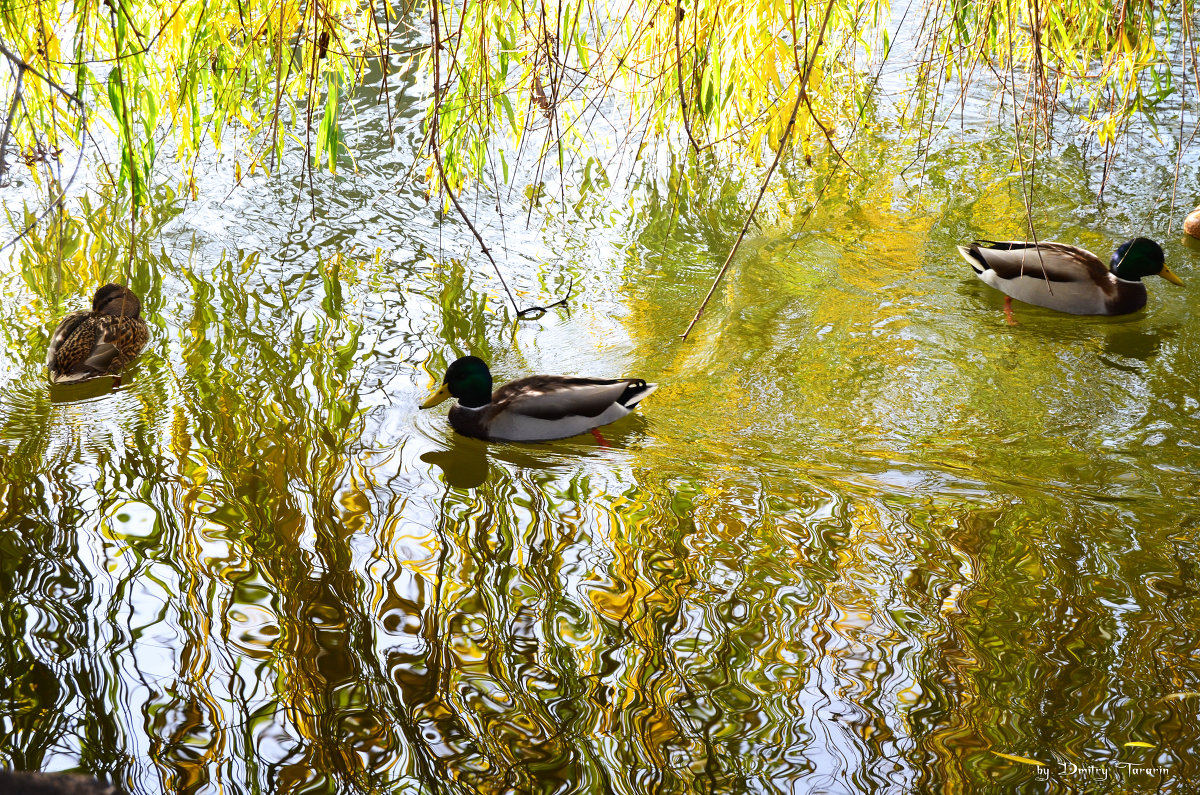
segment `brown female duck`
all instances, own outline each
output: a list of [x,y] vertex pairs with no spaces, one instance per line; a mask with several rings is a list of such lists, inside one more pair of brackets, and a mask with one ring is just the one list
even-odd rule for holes
[[69,383],[117,373],[139,353],[149,339],[148,327],[140,315],[141,306],[139,298],[123,285],[107,284],[96,290],[91,311],[74,312],[63,318],[51,337],[46,361],[52,384]]

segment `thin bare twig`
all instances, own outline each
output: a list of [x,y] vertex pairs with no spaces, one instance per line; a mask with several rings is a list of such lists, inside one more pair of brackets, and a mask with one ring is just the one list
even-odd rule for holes
[[676,6],[674,13],[674,26],[676,57],[676,66],[678,89],[683,125],[688,139],[695,153],[699,154],[700,148],[693,134],[689,119],[689,106],[685,95],[682,62],[683,58],[680,33],[681,24],[684,12],[681,4]]
[[[1185,114],[1181,111],[1188,106],[1186,98],[1187,93],[1188,81],[1184,78],[1181,82],[1181,89],[1179,123],[1179,133],[1173,178],[1168,225],[1168,235],[1172,232],[1174,225],[1175,208],[1178,194],[1179,176],[1184,148],[1184,120]],[[1187,46],[1191,38],[1191,30],[1190,19],[1186,13],[1181,13],[1182,21],[1182,33],[1180,49],[1181,73],[1186,76],[1186,65]]]

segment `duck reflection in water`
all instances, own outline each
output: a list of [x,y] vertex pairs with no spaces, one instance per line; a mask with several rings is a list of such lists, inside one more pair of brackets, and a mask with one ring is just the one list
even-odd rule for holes
[[122,385],[122,375],[107,375],[90,378],[80,381],[74,381],[63,383],[50,383],[49,388],[49,398],[52,403],[69,403],[98,398],[116,390]]
[[[592,441],[585,435],[562,445],[551,447],[536,447],[509,445],[498,447],[478,440],[453,434],[449,440],[451,446],[447,449],[425,452],[419,457],[422,461],[440,469],[445,486],[458,489],[474,489],[486,482],[491,473],[491,458],[495,458],[501,467],[506,465],[524,470],[548,470],[563,467],[566,461],[574,461],[580,455],[610,446],[601,440]],[[631,427],[611,435],[617,447],[624,446],[630,435],[637,436],[640,426],[635,422]]]
[[72,774],[10,771],[0,770],[0,792],[4,795],[121,795],[121,791],[115,787],[86,776]]
[[419,456],[423,462],[434,465],[441,470],[444,483],[449,487],[457,489],[473,489],[483,484],[487,479],[490,468],[485,446],[473,440],[455,444],[447,450],[427,452]]

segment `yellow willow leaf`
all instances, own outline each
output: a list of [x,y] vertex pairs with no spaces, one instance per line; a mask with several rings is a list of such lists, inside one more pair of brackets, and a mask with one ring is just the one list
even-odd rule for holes
[[991,753],[1008,760],[1024,764],[1041,767],[1046,765],[1042,762],[1031,758],[1010,754],[1000,752],[992,750]]
[[763,135],[766,131],[766,123],[757,126],[748,143],[748,148],[755,161],[756,165],[761,165],[762,158],[761,143]]
[[1156,748],[1153,744],[1140,741],[1130,741],[1123,744],[1127,747],[1152,748]]
[[786,96],[781,98],[775,108],[774,116],[771,122],[771,131],[770,138],[772,149],[778,151],[779,146],[786,140],[788,131],[788,123],[791,118],[793,109],[796,103],[798,94],[790,92]]
[[284,6],[282,16],[283,18],[280,30],[283,31],[293,30],[299,23],[300,19],[300,11],[297,3],[289,3]]
[[818,90],[824,79],[824,67],[819,59],[813,63],[808,80],[808,86],[810,93],[819,93]]
[[185,45],[184,38],[184,33],[186,21],[183,11],[180,11],[171,18],[171,30],[173,39],[181,45]]
[[780,80],[776,66],[776,55],[773,47],[764,48],[759,60],[760,72],[768,87],[779,84]]
[[45,40],[46,54],[48,61],[55,62],[61,60],[61,52],[60,41],[57,35],[51,30]]
[[793,46],[787,42],[780,36],[775,42],[775,57],[778,63],[784,64],[787,69],[789,65],[794,70],[794,63]]

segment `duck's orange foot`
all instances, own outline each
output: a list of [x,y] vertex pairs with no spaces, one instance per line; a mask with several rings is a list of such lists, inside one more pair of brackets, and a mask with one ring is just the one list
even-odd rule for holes
[[1012,308],[1012,297],[1006,295],[1005,300],[1004,309],[1006,317],[1006,321],[1009,326],[1015,326],[1017,323]]
[[601,434],[598,429],[593,428],[590,432],[596,439],[600,446],[604,447],[608,447],[610,446]]

